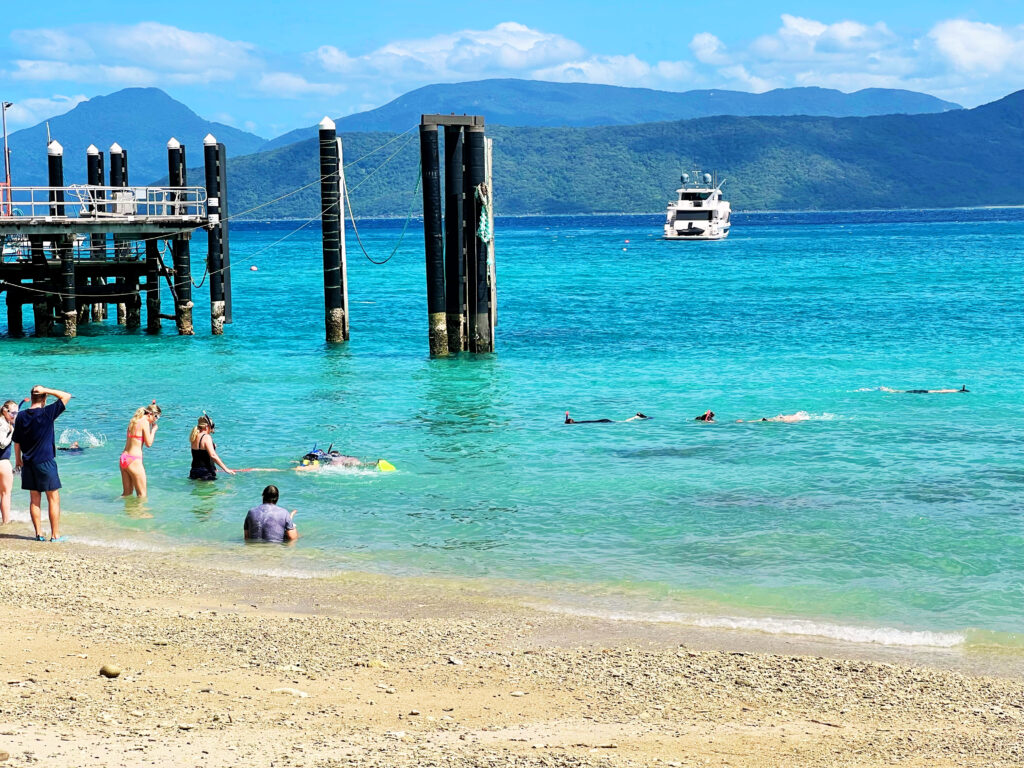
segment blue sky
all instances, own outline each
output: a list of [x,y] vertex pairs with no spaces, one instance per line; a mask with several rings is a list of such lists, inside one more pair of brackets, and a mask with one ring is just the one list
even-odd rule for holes
[[850,91],[866,87],[906,88],[925,92],[973,107],[1024,87],[1024,0],[863,2],[857,3],[718,0],[709,5],[589,0],[455,3],[394,0],[379,3],[311,0],[283,4],[265,0],[157,3],[121,2],[4,3],[4,32],[0,32],[0,97],[16,104],[8,113],[9,130],[24,127],[69,109],[82,100],[130,86],[157,86],[205,116],[269,137],[313,123],[325,114],[337,117],[375,107],[426,84],[502,77],[602,83],[682,91],[698,88],[726,88],[748,91],[811,85]]

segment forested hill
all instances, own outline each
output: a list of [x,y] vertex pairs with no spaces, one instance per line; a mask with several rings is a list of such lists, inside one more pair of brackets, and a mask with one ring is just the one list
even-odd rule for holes
[[[960,109],[959,105],[925,94],[906,90],[871,88],[849,93],[818,87],[781,88],[759,94],[725,90],[699,90],[676,92],[583,83],[562,83],[508,79],[493,79],[480,81],[429,85],[410,92],[378,108],[335,120],[340,131],[403,131],[419,122],[421,113],[484,114],[488,123],[507,126],[576,126],[621,125],[685,119],[719,115],[785,115],[856,116],[929,113]],[[262,149],[271,149],[316,136],[315,126],[292,131],[268,142]]]
[[[262,138],[226,125],[205,120],[158,88],[127,88],[105,96],[97,96],[79,104],[68,112],[31,127],[14,132],[9,137],[13,185],[47,185],[47,121],[51,136],[63,145],[65,179],[67,183],[86,183],[86,148],[92,143],[106,154],[111,144],[117,142],[128,154],[129,179],[132,184],[145,185],[168,173],[166,143],[173,136],[187,146],[189,161],[202,162],[202,139],[209,132],[225,144],[230,156],[258,151],[265,142]],[[191,177],[193,183],[202,184],[203,175]]]
[[[720,117],[625,126],[577,128],[493,127],[487,133],[494,138],[494,173],[496,212],[503,214],[662,211],[678,184],[678,171],[696,166],[718,170],[734,209],[821,209],[935,207],[1024,203],[1024,111],[1024,90],[975,109],[923,115],[895,115],[859,118],[797,117]],[[305,189],[253,214],[261,218],[305,218],[316,215],[319,206],[317,143],[312,139],[269,152],[237,158],[229,163],[229,186],[233,211],[238,213],[309,184]],[[420,196],[413,195],[418,157],[417,132],[412,131],[347,171],[356,216],[405,216],[410,209],[420,212]],[[344,134],[346,162],[354,161],[396,136],[385,132]],[[380,162],[397,149],[393,160],[374,172]]]

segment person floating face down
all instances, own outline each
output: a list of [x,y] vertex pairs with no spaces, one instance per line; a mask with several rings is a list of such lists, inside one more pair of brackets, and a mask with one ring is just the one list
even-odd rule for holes
[[695,418],[695,420],[705,422],[713,422],[715,416],[714,412],[708,409],[705,413]]
[[289,542],[298,539],[299,535],[293,520],[297,510],[288,511],[277,505],[279,498],[279,489],[273,485],[269,485],[262,492],[263,503],[249,510],[244,521],[243,534],[246,541]]

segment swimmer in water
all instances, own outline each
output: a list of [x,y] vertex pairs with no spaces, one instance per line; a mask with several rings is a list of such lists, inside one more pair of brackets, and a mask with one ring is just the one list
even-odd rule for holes
[[705,422],[714,422],[714,412],[708,409],[705,413],[695,418],[695,420]]
[[[571,418],[568,411],[566,410],[564,424],[580,424],[603,423],[615,423],[614,420],[603,418],[605,419],[583,420],[575,420]],[[638,412],[634,415],[622,421],[627,422],[637,420],[646,420],[650,418],[642,413]]]
[[316,448],[304,455],[295,470],[309,470],[327,466],[332,466],[356,468],[362,467],[382,469],[381,460],[365,461],[357,457],[345,455],[333,450],[333,443],[326,452]]
[[70,445],[66,446],[59,446],[57,450],[65,451],[71,453],[82,453],[84,449],[80,445],[78,441],[73,441]]
[[884,392],[893,393],[922,394],[936,394],[959,393],[970,393],[964,384],[960,389],[947,388],[943,389],[923,389],[901,390],[897,390],[886,387],[880,387],[879,389]]
[[807,411],[800,411],[793,414],[781,414],[771,417],[763,417],[759,419],[749,420],[737,420],[737,423],[749,423],[772,422],[792,423],[809,420],[810,417]]

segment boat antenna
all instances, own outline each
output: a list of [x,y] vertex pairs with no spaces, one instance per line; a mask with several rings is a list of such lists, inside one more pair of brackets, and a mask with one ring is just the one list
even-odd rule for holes
[[50,130],[48,121],[46,121],[45,126],[46,124],[47,140],[47,145],[48,147],[52,140],[51,137]]

